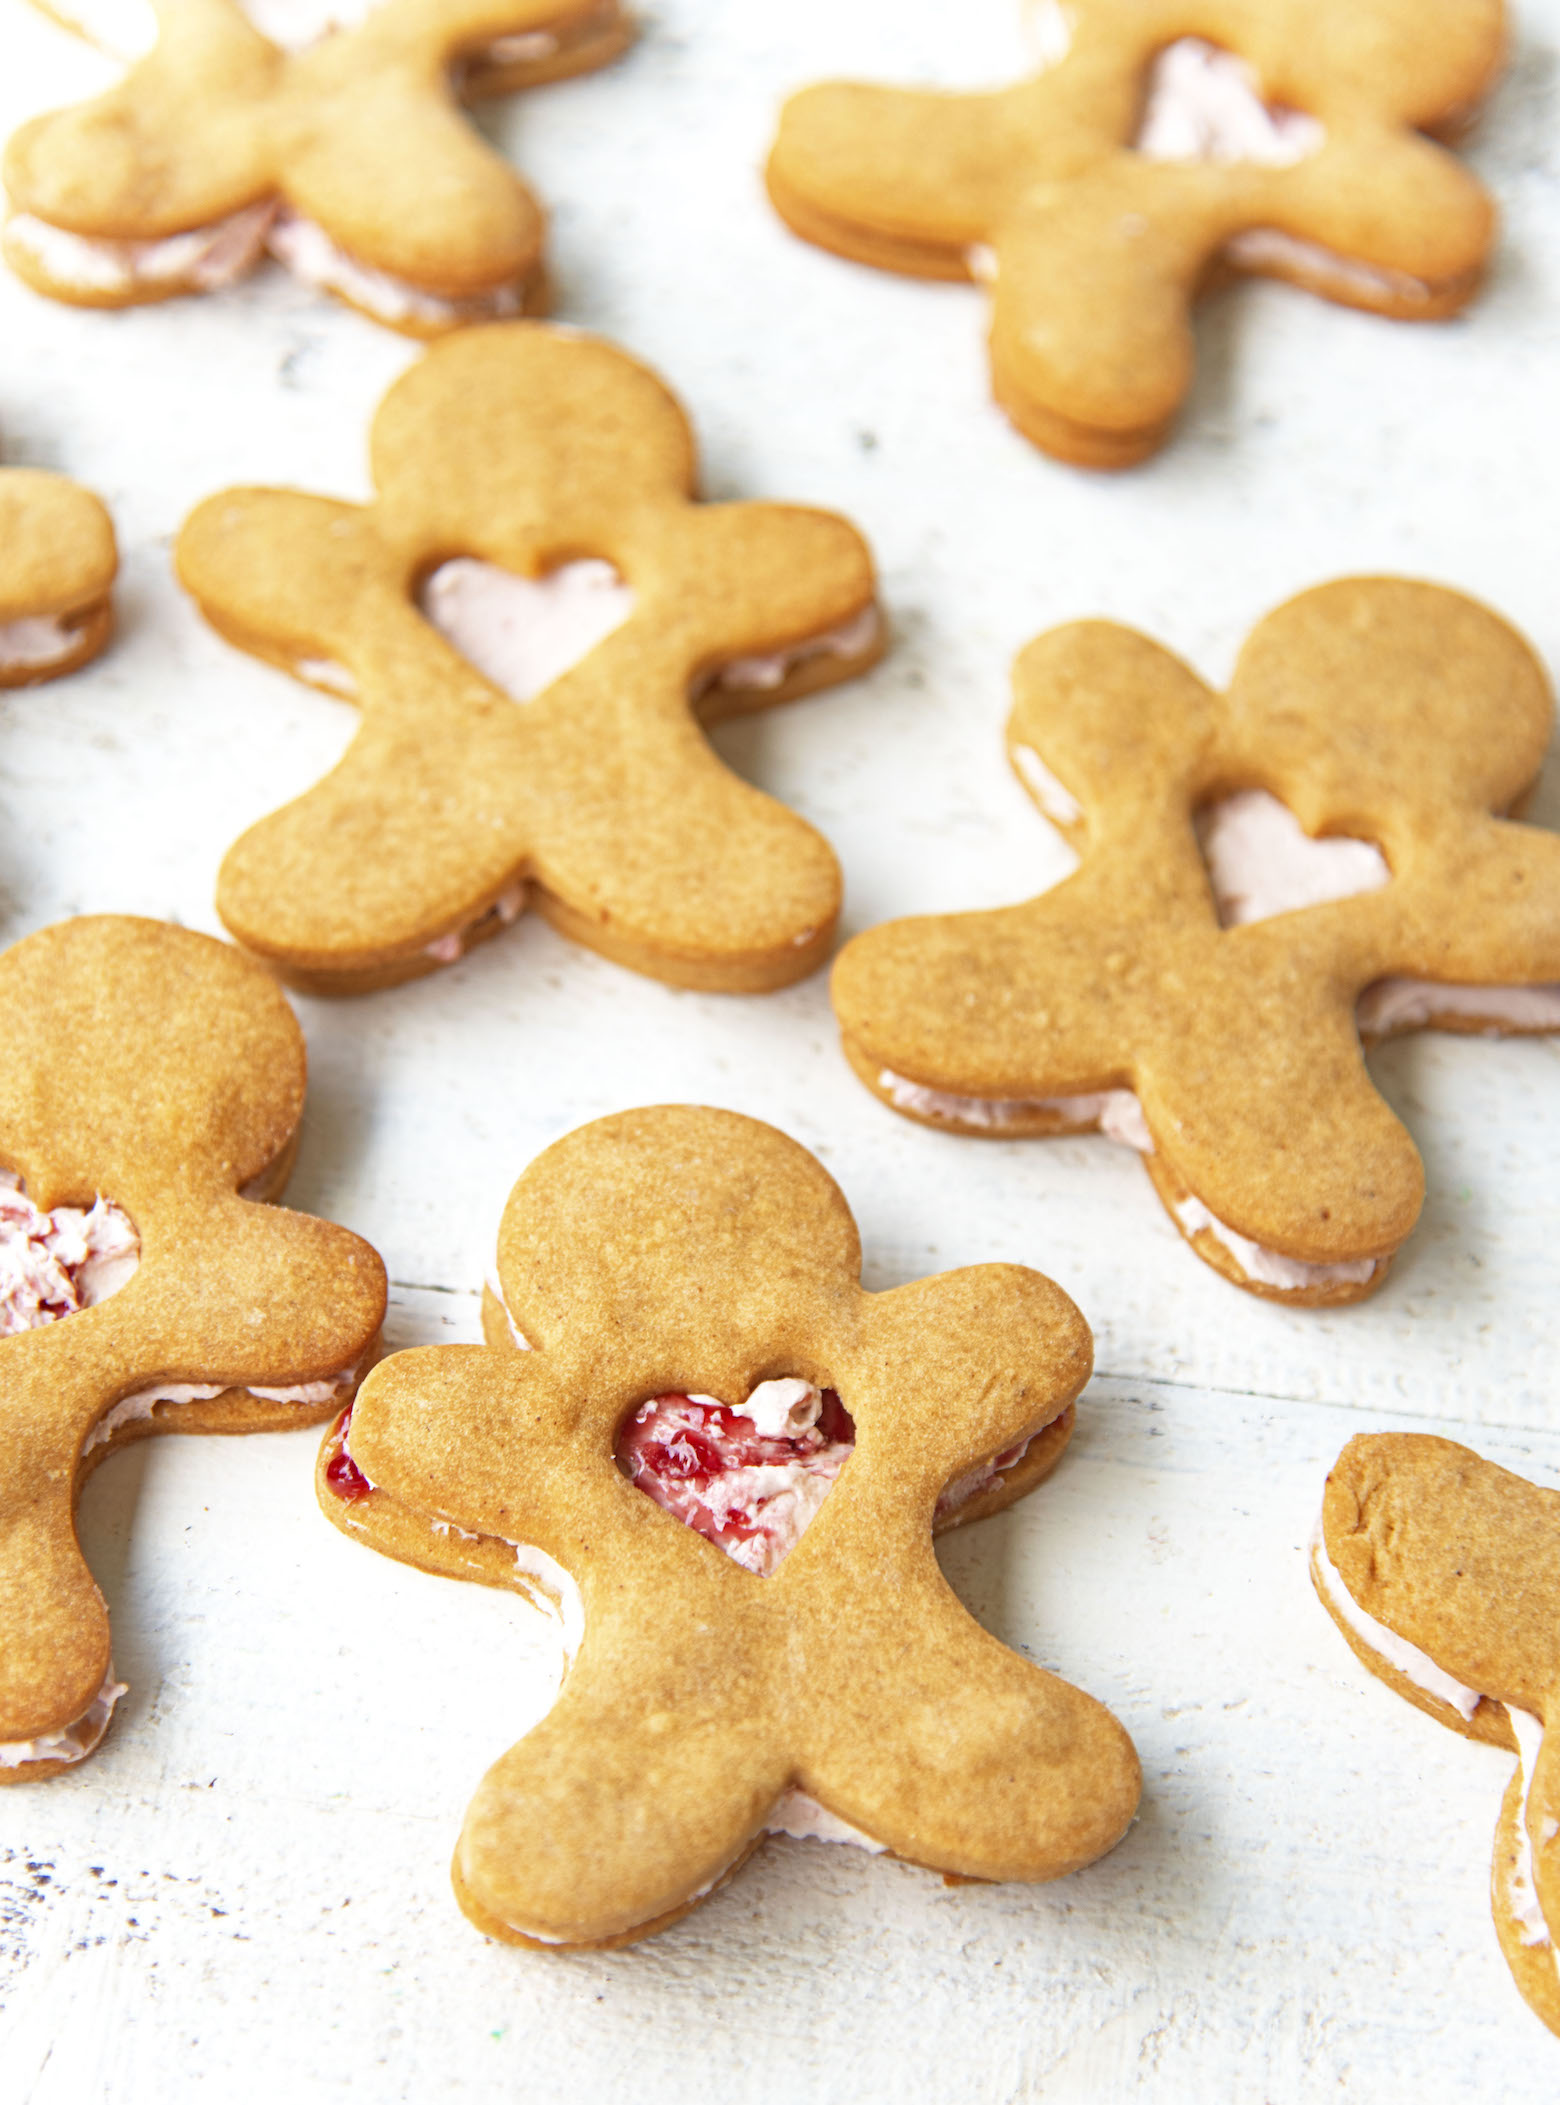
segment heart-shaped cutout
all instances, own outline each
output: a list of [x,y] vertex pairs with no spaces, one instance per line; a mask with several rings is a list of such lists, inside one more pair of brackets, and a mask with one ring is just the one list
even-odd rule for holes
[[518,702],[529,702],[580,661],[632,614],[635,593],[610,563],[597,558],[576,559],[532,580],[477,558],[459,557],[445,562],[428,576],[419,599],[425,617],[482,675]]
[[763,1381],[740,1405],[728,1406],[708,1394],[665,1393],[645,1403],[626,1424],[618,1440],[617,1460],[629,1479],[657,1503],[758,1576],[769,1577],[796,1544],[824,1502],[855,1444],[854,1424],[835,1391],[792,1377]]
[[1245,163],[1287,167],[1321,150],[1327,136],[1319,120],[1292,106],[1264,102],[1255,70],[1239,56],[1199,38],[1185,36],[1159,51],[1148,74],[1142,119],[1132,145],[1139,154],[1160,161],[1222,165]]
[[139,1264],[140,1242],[133,1222],[119,1207],[99,1196],[90,1209],[64,1206],[47,1213],[32,1205],[15,1174],[0,1170],[0,1337],[36,1328],[100,1303],[125,1285]]
[[1208,871],[1221,926],[1233,927],[1378,889],[1390,882],[1392,872],[1375,843],[1346,835],[1317,839],[1308,836],[1285,805],[1265,790],[1249,789],[1235,793],[1198,813],[1196,823],[1199,843]]

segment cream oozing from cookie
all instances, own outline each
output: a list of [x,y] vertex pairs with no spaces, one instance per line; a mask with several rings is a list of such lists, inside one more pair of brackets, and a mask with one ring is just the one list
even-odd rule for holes
[[[983,1098],[942,1091],[910,1080],[886,1068],[879,1071],[878,1086],[897,1108],[928,1119],[942,1119],[964,1128],[996,1133],[1025,1125],[1038,1115],[1063,1119],[1065,1132],[1080,1133],[1094,1130],[1145,1155],[1156,1149],[1136,1092],[1124,1089],[1040,1098]],[[1177,1221],[1189,1238],[1206,1229],[1228,1252],[1248,1280],[1284,1291],[1308,1291],[1335,1284],[1363,1284],[1375,1273],[1376,1259],[1315,1263],[1284,1255],[1245,1236],[1215,1215],[1192,1194],[1172,1207]]]
[[1151,160],[1227,165],[1246,162],[1275,167],[1289,167],[1319,151],[1327,138],[1323,125],[1305,111],[1264,101],[1256,71],[1242,58],[1202,39],[1184,36],[1158,52],[1149,73],[1142,116],[1132,147]]
[[771,1810],[766,1823],[766,1832],[792,1837],[853,1846],[874,1854],[884,1854],[888,1846],[831,1812],[798,1786],[792,1785],[784,1791]]
[[1508,1901],[1519,1931],[1519,1941],[1526,1947],[1548,1946],[1556,1974],[1560,1978],[1560,1948],[1556,1945],[1537,1890],[1529,1822],[1530,1803],[1545,1726],[1542,1719],[1515,1706],[1506,1705],[1507,1717],[1517,1743],[1522,1787],[1516,1822],[1516,1850],[1508,1887]]
[[594,557],[570,561],[534,579],[479,559],[459,556],[442,563],[424,582],[419,599],[425,617],[479,672],[519,703],[531,702],[626,621],[633,612],[636,594],[611,563]]
[[1394,977],[1375,982],[1360,995],[1355,1015],[1362,1036],[1381,1037],[1447,1020],[1483,1025],[1486,1034],[1560,1031],[1560,983],[1482,987]]
[[[1318,1517],[1309,1548],[1313,1570],[1325,1598],[1357,1637],[1414,1686],[1470,1721],[1482,1700],[1494,1701],[1441,1668],[1430,1656],[1372,1616],[1357,1603],[1327,1554],[1322,1518]],[[1560,1949],[1556,1948],[1536,1890],[1528,1814],[1537,1760],[1545,1729],[1543,1720],[1516,1706],[1502,1704],[1516,1742],[1523,1785],[1516,1823],[1516,1853],[1506,1894],[1524,1946],[1547,1945],[1560,1975]]]
[[63,663],[73,655],[80,641],[82,614],[26,616],[0,624],[0,673],[37,670],[43,671]]
[[876,648],[882,633],[881,615],[875,603],[870,603],[839,626],[771,653],[742,656],[728,661],[695,683],[695,696],[722,690],[734,692],[773,692],[801,667],[820,658],[858,659]]
[[246,207],[214,222],[155,239],[121,239],[83,235],[26,213],[14,214],[5,224],[5,240],[50,283],[70,292],[110,299],[218,289],[237,280],[254,267],[264,253],[277,207],[268,201]]
[[1082,815],[1082,806],[1049,768],[1035,749],[1026,745],[1017,745],[1012,750],[1013,764],[1043,812],[1055,825],[1064,828],[1075,824]]
[[1194,1194],[1173,1203],[1173,1214],[1188,1239],[1207,1231],[1231,1257],[1247,1280],[1286,1292],[1311,1291],[1337,1285],[1365,1285],[1375,1274],[1379,1260],[1371,1258],[1322,1262],[1302,1261],[1270,1248],[1242,1234],[1213,1214]]
[[522,287],[510,281],[465,296],[439,293],[384,271],[343,249],[322,226],[285,207],[278,211],[265,240],[270,252],[304,283],[334,293],[378,319],[394,326],[408,324],[438,329],[517,316],[524,306]]
[[14,1769],[41,1762],[57,1762],[68,1766],[78,1762],[93,1752],[103,1738],[115,1706],[128,1691],[128,1685],[117,1681],[111,1661],[102,1684],[87,1709],[69,1724],[27,1740],[0,1743],[0,1769]]
[[118,1206],[98,1195],[91,1209],[60,1207],[46,1213],[31,1204],[16,1173],[0,1170],[0,1337],[42,1326],[98,1304],[124,1286],[139,1266],[139,1237],[132,1221]]
[[525,886],[522,880],[506,887],[488,908],[424,946],[424,953],[440,965],[456,963],[478,939],[478,932],[487,933],[489,922],[495,929],[513,925],[525,908]]
[[338,1399],[355,1385],[358,1362],[328,1377],[289,1386],[270,1386],[237,1382],[197,1383],[162,1382],[121,1398],[96,1422],[82,1445],[83,1456],[108,1441],[126,1424],[151,1419],[159,1404],[177,1405],[210,1400],[234,1388],[262,1400],[317,1408]]
[[1318,1516],[1309,1545],[1312,1566],[1324,1595],[1355,1634],[1415,1687],[1458,1713],[1466,1721],[1471,1720],[1482,1699],[1481,1693],[1438,1666],[1431,1656],[1369,1614],[1355,1600],[1327,1553],[1322,1516]]
[[927,1118],[943,1118],[961,1125],[998,1133],[1043,1114],[1063,1119],[1067,1130],[1080,1133],[1097,1129],[1111,1139],[1145,1154],[1154,1152],[1153,1142],[1136,1093],[1125,1089],[1037,1098],[992,1098],[954,1093],[916,1083],[886,1068],[879,1071],[878,1084],[896,1108]]
[[443,329],[465,323],[518,316],[524,304],[522,288],[510,281],[471,295],[446,295],[397,277],[344,250],[321,226],[273,200],[265,200],[210,223],[159,238],[127,239],[83,235],[29,214],[14,214],[5,224],[5,240],[51,284],[69,293],[112,300],[221,289],[248,274],[268,252],[306,284],[335,293],[383,322]]
[[1296,275],[1344,301],[1362,300],[1369,304],[1385,300],[1422,304],[1435,296],[1436,287],[1408,273],[1352,259],[1277,228],[1258,227],[1234,235],[1223,247],[1224,256],[1239,268],[1253,274]]
[[[555,1623],[566,1661],[572,1661],[582,1640],[584,1627],[583,1599],[571,1574],[541,1548],[466,1529],[445,1516],[433,1516],[427,1522],[432,1533],[472,1541],[495,1542],[513,1553],[515,1568],[522,1578],[524,1598]],[[325,1480],[333,1494],[349,1506],[374,1495],[378,1489],[350,1452],[351,1411],[349,1407],[335,1431],[334,1448],[325,1466]]]

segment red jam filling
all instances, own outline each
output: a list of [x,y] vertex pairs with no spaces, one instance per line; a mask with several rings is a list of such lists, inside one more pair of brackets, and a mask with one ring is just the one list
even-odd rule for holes
[[755,1573],[768,1576],[794,1545],[822,1503],[854,1445],[855,1428],[835,1389],[822,1390],[815,1421],[792,1434],[762,1433],[751,1418],[722,1404],[677,1393],[662,1394],[641,1407],[619,1436],[618,1462],[633,1483],[663,1508]]
[[337,1448],[325,1466],[325,1480],[336,1495],[349,1502],[354,1502],[370,1495],[374,1487],[358,1468],[347,1449],[346,1438],[353,1411],[349,1405],[336,1430]]

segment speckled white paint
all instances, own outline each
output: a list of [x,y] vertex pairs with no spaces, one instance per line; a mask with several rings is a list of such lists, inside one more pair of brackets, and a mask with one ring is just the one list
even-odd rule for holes
[[[1550,2095],[1560,2049],[1520,2002],[1498,1953],[1484,1889],[1506,1758],[1437,1729],[1365,1676],[1310,1596],[1302,1549],[1327,1463],[1356,1428],[1434,1424],[1543,1481],[1560,1481],[1556,1185],[1560,1068],[1552,1046],[1425,1038],[1377,1053],[1373,1067],[1426,1154],[1432,1199],[1388,1287],[1362,1309],[1305,1317],[1239,1297],[1186,1254],[1135,1161],[1101,1141],[968,1143],[912,1127],[867,1098],[839,1059],[823,980],[764,1000],[700,998],[638,981],[527,922],[431,982],[349,1005],[303,1002],[313,1085],[293,1197],[370,1235],[398,1280],[397,1341],[468,1338],[506,1187],[534,1151],[581,1121],[636,1101],[707,1100],[769,1117],[822,1154],[854,1203],[873,1286],[991,1257],[1029,1260],[1063,1281],[1095,1324],[1101,1367],[1065,1469],[1023,1509],[948,1542],[945,1567],[983,1621],[1110,1703],[1144,1754],[1144,1816],[1112,1859],[1050,1890],[959,1888],[842,1850],[779,1842],[689,1922],[632,1953],[554,1961],[485,1945],[455,1912],[445,1872],[461,1809],[484,1765],[541,1710],[559,1666],[552,1637],[522,1603],[399,1570],[334,1534],[311,1507],[312,1437],[152,1444],[108,1465],[84,1498],[83,1525],[133,1691],[104,1750],[75,1778],[0,1794],[0,2094],[36,2105],[247,2098],[721,2099],[1304,2099]],[[1209,303],[1195,400],[1172,450],[1131,477],[1090,480],[1032,453],[986,403],[981,295],[858,271],[791,240],[764,207],[755,172],[782,92],[831,71],[957,84],[1004,78],[1021,62],[1020,9],[1008,0],[790,0],[784,10],[657,0],[641,47],[612,72],[483,113],[552,203],[559,311],[646,356],[684,396],[700,430],[709,493],[836,504],[876,546],[897,645],[868,681],[718,734],[733,764],[814,818],[843,855],[849,922],[1024,896],[1067,864],[1002,759],[1008,661],[1030,634],[1088,612],[1134,621],[1222,678],[1251,622],[1298,588],[1350,569],[1407,570],[1486,594],[1560,666],[1552,523],[1560,477],[1557,0],[1519,8],[1513,72],[1470,152],[1502,200],[1508,243],[1487,298],[1452,326],[1401,328],[1256,285]],[[112,503],[126,553],[122,638],[93,671],[0,704],[0,939],[79,910],[130,908],[209,928],[215,864],[240,827],[313,781],[345,743],[351,712],[223,647],[172,585],[167,544],[191,503],[223,484],[263,480],[363,495],[367,416],[413,349],[268,271],[232,296],[109,317],[69,312],[0,279],[0,438],[6,457],[75,472]],[[0,0],[0,129],[113,76],[16,0]],[[1560,820],[1553,770],[1537,815]]]

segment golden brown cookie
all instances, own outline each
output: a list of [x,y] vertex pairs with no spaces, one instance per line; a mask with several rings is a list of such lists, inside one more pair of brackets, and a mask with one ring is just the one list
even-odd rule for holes
[[1194,351],[1189,310],[1210,279],[1229,271],[1280,277],[1338,302],[1405,319],[1435,319],[1458,310],[1476,289],[1494,237],[1494,208],[1475,178],[1428,136],[1460,130],[1493,82],[1505,51],[1502,0],[1202,0],[1073,0],[1048,10],[1050,63],[1035,76],[1001,92],[953,93],[834,83],[809,88],[787,102],[767,171],[770,195],[785,220],[808,241],[876,267],[930,277],[983,280],[992,287],[991,359],[995,396],[1023,433],[1058,458],[1094,467],[1128,466],[1163,444],[1190,384]]
[[832,992],[847,1054],[863,1081],[895,1109],[950,1130],[1021,1137],[1101,1128],[1138,1149],[1167,1209],[1203,1260],[1250,1291],[1301,1304],[1343,1304],[1371,1292],[1419,1216],[1424,1172],[1412,1140],[1373,1085],[1361,1038],[1429,1024],[1510,1030],[1560,1029],[1560,839],[1503,817],[1534,782],[1550,733],[1553,700],[1542,668],[1515,631],[1477,603],[1439,587],[1384,578],[1322,585],[1277,609],[1250,635],[1224,696],[1144,635],[1099,621],[1042,635],[1017,659],[1008,739],[1015,770],[1083,859],[1075,875],[1023,906],[886,923],[852,940],[836,963]]
[[1560,1734],[1551,1739],[1547,1727],[1560,1720],[1560,1494],[1533,1485],[1439,1436],[1392,1434],[1350,1440],[1329,1477],[1310,1563],[1316,1590],[1352,1649],[1366,1666],[1418,1707],[1471,1738],[1518,1750],[1519,1762],[1502,1802],[1492,1872],[1492,1910],[1503,1951],[1524,1998],[1554,2032],[1560,2033]]
[[113,1680],[107,1610],[82,1558],[74,1530],[75,1499],[88,1472],[122,1444],[162,1431],[245,1432],[307,1425],[339,1409],[376,1353],[386,1294],[383,1266],[367,1243],[331,1223],[257,1202],[278,1195],[291,1165],[306,1086],[304,1040],[270,976],[225,943],[153,921],[106,915],[66,921],[23,940],[0,957],[8,1049],[0,1074],[0,1634],[0,1783],[51,1776],[93,1750],[123,1689]]
[[217,907],[235,936],[301,986],[356,992],[431,971],[517,917],[528,894],[561,932],[634,969],[680,985],[752,992],[791,983],[826,957],[841,897],[838,863],[807,823],[732,774],[708,746],[700,721],[789,699],[863,670],[882,650],[871,557],[855,530],[833,514],[767,503],[694,504],[694,441],[678,405],[648,371],[602,341],[524,322],[469,330],[437,346],[389,391],[372,428],[377,503],[365,508],[286,491],[228,490],[198,507],[178,539],[177,570],[209,619],[235,644],[358,702],[363,724],[341,764],[312,791],[251,829],[225,858]]
[[[84,306],[116,307],[224,286],[244,274],[268,251],[303,278],[405,334],[433,336],[475,320],[545,308],[544,214],[522,180],[461,113],[459,99],[539,84],[603,64],[627,46],[633,28],[615,0],[248,0],[160,0],[158,41],[105,96],[25,124],[5,149],[4,180],[11,206],[3,247],[9,265],[41,293]],[[73,24],[89,13],[63,0],[56,11]]]
[[109,639],[113,621],[111,588],[117,572],[117,553],[112,521],[97,497],[64,476],[17,467],[0,469],[0,688],[26,686],[74,671],[99,654]]
[[931,1535],[953,1492],[995,1511],[1053,1464],[1093,1358],[1087,1325],[1063,1292],[1023,1266],[985,1265],[872,1295],[860,1288],[860,1241],[842,1194],[810,1154],[772,1128],[721,1110],[660,1106],[600,1120],[550,1147],[514,1187],[499,1234],[500,1301],[487,1299],[488,1345],[403,1352],[381,1364],[322,1450],[318,1492],[327,1515],[373,1547],[423,1568],[557,1598],[573,1660],[556,1707],[490,1771],[469,1808],[453,1874],[460,1905],[486,1933],[520,1944],[574,1947],[622,1944],[676,1919],[733,1872],[769,1830],[848,1841],[966,1878],[1044,1880],[1083,1866],[1119,1840],[1139,1799],[1139,1766],[1123,1729],[1092,1699],[1013,1654],[974,1623],[939,1573]]

